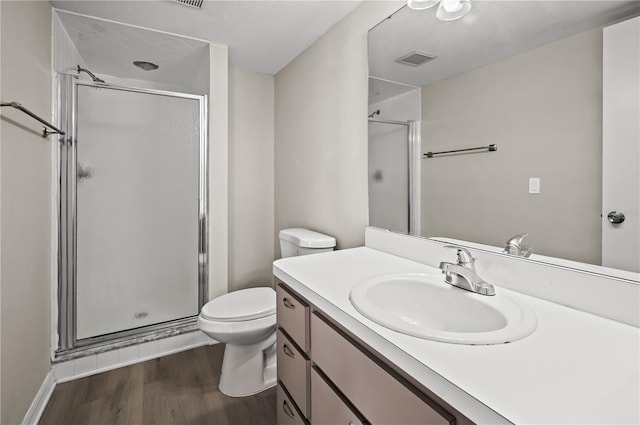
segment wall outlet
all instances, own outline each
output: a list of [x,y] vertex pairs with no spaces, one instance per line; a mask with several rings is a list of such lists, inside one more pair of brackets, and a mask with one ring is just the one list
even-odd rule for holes
[[540,178],[529,178],[529,194],[540,194]]

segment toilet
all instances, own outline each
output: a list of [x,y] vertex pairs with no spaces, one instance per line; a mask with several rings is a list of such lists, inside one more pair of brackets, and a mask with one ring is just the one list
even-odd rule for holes
[[[234,397],[240,397],[253,395],[276,385],[276,293],[270,286],[238,290],[218,297],[210,301],[202,308],[197,321],[199,329],[213,339],[226,344],[219,384],[219,389],[223,394]],[[282,258],[332,251],[337,243],[333,237],[306,229],[298,228],[283,229],[279,234]]]

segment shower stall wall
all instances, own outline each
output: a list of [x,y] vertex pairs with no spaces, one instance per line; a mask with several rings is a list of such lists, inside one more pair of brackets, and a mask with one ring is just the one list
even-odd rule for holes
[[68,136],[60,148],[59,329],[59,352],[82,349],[144,332],[165,329],[179,323],[194,321],[205,300],[207,287],[207,155],[206,96],[201,96],[80,81],[72,76],[59,75],[60,121]]

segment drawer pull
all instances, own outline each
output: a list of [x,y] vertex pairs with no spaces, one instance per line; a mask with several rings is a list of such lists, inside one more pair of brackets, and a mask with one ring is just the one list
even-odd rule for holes
[[288,356],[292,358],[294,358],[296,357],[294,352],[290,349],[288,345],[284,344],[283,348],[283,352]]
[[286,415],[290,417],[291,418],[295,419],[296,417],[291,408],[288,404],[286,400],[284,400],[283,403],[283,409]]
[[283,298],[283,302],[284,306],[290,309],[295,309],[296,307],[296,305],[291,302],[290,302],[288,298]]

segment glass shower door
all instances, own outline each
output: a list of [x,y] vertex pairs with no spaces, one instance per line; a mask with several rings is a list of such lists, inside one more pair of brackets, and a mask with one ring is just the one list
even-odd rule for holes
[[369,121],[368,160],[369,182],[369,225],[404,233],[408,233],[410,229],[410,156],[408,138],[409,125],[400,125],[392,123],[376,121]]
[[76,108],[76,331],[75,340],[79,340],[197,315],[199,310],[199,201],[200,197],[201,99],[116,88],[77,84]]

